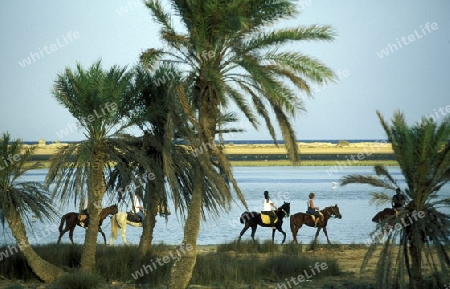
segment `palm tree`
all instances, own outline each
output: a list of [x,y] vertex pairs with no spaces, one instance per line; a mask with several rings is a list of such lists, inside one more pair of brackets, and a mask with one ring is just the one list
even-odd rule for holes
[[[166,49],[150,49],[142,54],[141,61],[152,68],[160,59],[165,63],[170,63],[185,71],[185,77],[190,89],[186,91],[179,91],[179,99],[187,117],[198,133],[197,138],[188,140],[194,148],[206,144],[211,145],[211,150],[206,154],[202,154],[198,161],[210,159],[209,153],[216,161],[219,168],[230,182],[240,198],[244,202],[233,176],[228,162],[220,146],[214,146],[215,135],[219,131],[221,110],[233,102],[255,128],[259,127],[257,115],[263,119],[273,139],[277,143],[271,114],[265,107],[270,106],[280,128],[291,161],[298,161],[298,150],[295,134],[289,119],[304,109],[301,99],[294,87],[306,95],[311,95],[310,83],[322,84],[334,79],[334,73],[320,62],[301,53],[277,50],[281,45],[296,41],[307,40],[333,40],[333,33],[330,27],[313,25],[308,27],[289,28],[268,31],[269,25],[281,20],[297,15],[295,4],[288,0],[272,1],[266,0],[244,1],[232,1],[174,0],[170,1],[175,13],[179,16],[185,32],[176,32],[170,13],[164,11],[159,0],[145,2],[157,22],[162,25],[161,36]],[[201,187],[194,186],[186,224],[184,242],[191,244],[195,249],[201,206]],[[184,266],[174,265],[170,283],[171,288],[185,288],[190,280],[192,269],[195,264],[195,257],[186,256],[192,260]],[[199,175],[193,179],[202,180],[202,170],[198,170]],[[292,87],[286,85],[286,80]]]
[[[177,213],[184,215],[191,198],[190,189],[192,185],[192,169],[198,161],[197,156],[189,147],[184,145],[183,135],[193,134],[193,129],[188,124],[183,116],[184,112],[180,107],[171,104],[176,103],[176,88],[183,85],[181,77],[173,67],[162,66],[152,72],[141,66],[137,66],[134,72],[134,82],[136,94],[133,98],[133,109],[128,114],[130,121],[141,128],[143,132],[142,141],[136,143],[137,148],[143,148],[152,165],[152,172],[143,170],[138,162],[134,163],[134,173],[140,175],[143,181],[139,189],[145,190],[144,198],[145,208],[145,223],[139,246],[142,256],[150,251],[159,204],[161,209],[167,206],[168,198],[173,199]],[[203,209],[202,216],[206,218],[206,212],[215,213],[227,209],[222,205],[229,202],[226,198],[232,199],[230,194],[224,198],[223,193],[217,192],[217,186],[210,181],[218,178],[223,179],[222,175],[216,171],[210,169],[210,177],[204,179]],[[111,180],[113,191],[128,185],[116,171]],[[225,122],[234,121],[231,116],[227,114]],[[212,166],[213,163],[209,163],[204,166]],[[168,186],[164,185],[167,179]],[[152,178],[148,178],[150,174]]]
[[[412,126],[407,125],[404,116],[401,112],[395,112],[391,126],[385,121],[381,114],[377,111],[378,116],[389,140],[406,182],[406,188],[404,192],[410,201],[404,210],[399,211],[398,215],[393,220],[389,220],[390,224],[394,224],[395,233],[388,235],[388,241],[384,245],[377,267],[377,282],[381,288],[405,288],[403,284],[397,285],[403,281],[406,267],[411,288],[425,288],[423,272],[423,265],[428,266],[439,287],[443,287],[441,276],[448,276],[448,267],[450,263],[449,253],[445,250],[450,244],[450,215],[441,211],[444,206],[450,206],[450,198],[437,198],[437,193],[450,179],[450,118],[447,118],[440,124],[424,117],[421,121]],[[400,187],[394,177],[388,172],[387,168],[377,165],[375,169],[376,176],[350,175],[343,178],[342,185],[353,183],[362,183],[389,190],[395,190]],[[363,267],[371,256],[376,246],[374,241],[369,248]],[[384,193],[374,194],[375,201],[391,199]],[[383,227],[378,227],[373,234],[379,234]],[[392,246],[390,241],[398,242],[399,246]],[[399,256],[394,260],[395,252]]]
[[42,259],[33,249],[26,233],[24,222],[31,223],[30,216],[34,215],[41,221],[48,220],[55,221],[56,212],[50,199],[49,194],[39,182],[21,182],[20,178],[29,170],[35,169],[39,167],[38,163],[28,165],[34,148],[25,148],[20,139],[11,140],[9,133],[5,132],[0,139],[0,217],[3,228],[6,220],[23,254],[34,273],[45,282],[52,282],[65,273],[62,269]]
[[[74,71],[68,68],[56,78],[53,93],[55,97],[78,121],[80,125],[85,131],[86,140],[62,148],[53,158],[46,180],[47,184],[55,184],[53,195],[60,198],[63,203],[73,199],[75,203],[78,198],[87,197],[89,201],[88,210],[91,225],[99,223],[99,217],[102,207],[102,200],[106,190],[106,177],[113,168],[117,169],[123,177],[133,180],[134,176],[129,174],[129,162],[138,159],[143,166],[147,167],[146,159],[143,152],[134,148],[132,144],[136,139],[123,134],[124,129],[128,127],[128,123],[122,122],[123,116],[130,110],[131,98],[134,94],[132,80],[132,73],[126,72],[126,68],[115,66],[106,71],[101,68],[101,61],[97,61],[86,70],[79,63]],[[95,257],[98,226],[89,226],[85,237],[84,248],[81,259],[82,270],[91,271],[95,268]]]

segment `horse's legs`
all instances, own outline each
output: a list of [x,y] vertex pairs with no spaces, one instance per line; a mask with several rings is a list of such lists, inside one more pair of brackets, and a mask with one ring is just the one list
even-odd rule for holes
[[102,230],[100,226],[98,232],[102,234],[104,241],[105,246],[106,244],[106,238],[105,234]]
[[57,244],[60,244],[61,239],[65,232],[61,231],[57,241]]
[[323,227],[318,227],[315,235],[315,243],[316,241],[320,231],[322,228]]
[[249,226],[247,222],[244,227],[241,231],[239,237],[238,241],[239,240],[241,240],[241,238],[246,231],[247,231],[250,226]]
[[[283,234],[283,239],[282,243],[283,245],[286,239],[286,232],[284,232],[281,226],[277,228],[276,229]],[[274,238],[275,230],[274,228],[272,235],[272,241],[274,241]]]
[[71,228],[70,227],[69,233],[69,237],[72,244],[74,244],[73,238],[73,234],[75,227],[75,226]]
[[327,239],[328,244],[331,244],[330,240],[329,240],[326,227],[323,227],[323,230],[325,235]]
[[[58,244],[60,243],[61,239],[65,233],[71,230],[70,225],[69,227],[66,223],[66,227],[62,230],[61,229],[60,234],[57,242]],[[73,244],[73,241],[72,242]]]
[[253,241],[256,242],[255,238],[254,238],[257,227],[256,223],[255,225],[251,227],[252,231],[251,236]]
[[63,235],[67,232],[67,226],[65,229],[60,231],[60,234],[57,241],[57,244],[59,244]]
[[127,224],[125,223],[121,228],[122,234],[121,232],[123,242],[127,245],[129,245],[126,238],[126,230]]
[[298,230],[302,227],[300,226],[301,227],[294,226],[292,227],[291,228],[291,229],[295,245],[296,244],[298,244],[297,237]]

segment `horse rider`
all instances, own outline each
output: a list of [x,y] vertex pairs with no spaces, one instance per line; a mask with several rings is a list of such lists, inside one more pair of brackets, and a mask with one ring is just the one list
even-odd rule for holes
[[392,208],[396,211],[400,209],[403,209],[406,201],[406,197],[403,193],[402,195],[400,188],[398,188],[396,189],[396,193],[392,198]]
[[268,215],[270,219],[270,225],[273,226],[277,217],[276,213],[270,208],[274,207],[276,211],[278,209],[271,200],[269,196],[269,192],[268,191],[264,191],[264,196],[263,209],[261,213],[264,214]]
[[138,217],[139,217],[142,224],[143,227],[144,225],[144,216],[143,209],[144,211],[143,203],[141,198],[141,194],[140,192],[136,192],[133,201],[133,210]]
[[306,213],[316,216],[315,221],[315,226],[316,228],[319,221],[319,220],[323,220],[323,216],[320,212],[319,209],[320,208],[314,205],[315,192],[314,194],[313,192],[309,194],[309,199],[307,203],[307,209]]
[[80,222],[80,226],[84,228],[88,226],[87,222],[86,222],[89,216],[88,213],[88,202],[87,197],[84,201],[84,209],[80,210],[80,212],[78,216],[79,222]]

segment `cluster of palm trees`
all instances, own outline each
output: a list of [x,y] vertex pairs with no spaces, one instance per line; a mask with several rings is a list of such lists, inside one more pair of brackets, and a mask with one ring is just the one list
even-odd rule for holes
[[[208,213],[217,213],[228,209],[235,195],[245,206],[245,200],[233,176],[232,169],[220,144],[214,145],[223,134],[240,130],[226,128],[230,121],[236,120],[235,115],[226,111],[232,102],[256,129],[263,120],[275,143],[277,139],[273,122],[278,124],[290,159],[295,163],[298,159],[298,147],[290,119],[303,109],[302,96],[312,96],[311,84],[325,84],[336,79],[332,70],[317,60],[297,52],[278,49],[284,44],[308,40],[332,41],[335,33],[329,26],[310,26],[269,30],[271,25],[281,20],[297,15],[296,3],[288,0],[216,1],[190,0],[170,0],[172,11],[166,11],[160,1],[152,0],[145,2],[155,20],[161,27],[160,34],[165,49],[151,48],[142,53],[139,65],[129,70],[125,67],[114,66],[105,70],[99,60],[86,69],[78,63],[75,69],[67,68],[57,76],[54,84],[53,95],[79,122],[86,136],[85,140],[63,148],[53,157],[44,188],[36,183],[14,183],[26,171],[25,162],[32,152],[21,148],[20,141],[11,142],[9,134],[4,134],[0,142],[0,154],[21,154],[21,159],[0,172],[0,210],[17,240],[27,238],[23,222],[30,211],[39,218],[45,218],[54,214],[50,201],[64,202],[87,198],[91,224],[98,222],[101,208],[97,206],[107,193],[118,199],[128,198],[122,188],[130,186],[143,191],[146,214],[145,224],[138,249],[144,254],[150,251],[158,206],[167,206],[167,200],[171,199],[178,213],[185,219],[183,243],[192,245],[192,249],[174,262],[168,284],[169,288],[187,288],[196,262],[196,245],[201,219]],[[449,178],[449,165],[448,122],[443,122],[448,126],[444,129],[428,128],[423,141],[434,141],[423,156],[437,154],[436,160],[420,159],[423,163],[400,163],[406,177],[411,177],[409,191],[416,210],[434,208],[427,197],[436,192]],[[24,254],[34,272],[44,281],[51,282],[64,273],[62,269],[45,262],[29,247]],[[94,271],[98,226],[90,226],[87,231],[81,261],[81,270]],[[416,155],[422,152],[413,141],[396,135],[396,125],[389,136],[396,154],[400,156],[408,149],[407,157],[417,162]],[[415,263],[426,243],[419,243],[410,252]],[[448,231],[443,232],[433,242],[445,245],[448,240]],[[126,131],[133,127],[142,130],[141,136],[130,136]],[[107,104],[115,109],[91,118],[93,112],[104,111]],[[436,219],[448,225],[448,215],[436,215]],[[200,154],[190,153],[205,144],[211,144]],[[173,16],[182,24],[182,31],[175,29]],[[366,179],[353,176],[346,183],[362,181]],[[411,276],[418,279],[417,268],[412,265]],[[414,234],[431,233],[421,227]],[[150,174],[155,177],[150,180],[144,177]],[[441,251],[445,253],[445,247],[439,247]]]
[[[151,48],[142,53],[139,65],[129,71],[124,67],[115,66],[105,70],[99,60],[86,69],[78,64],[75,69],[67,68],[55,79],[53,95],[78,121],[83,129],[86,140],[64,147],[53,157],[46,181],[47,188],[52,187],[51,196],[42,190],[42,201],[57,200],[62,203],[80,198],[89,200],[88,211],[94,224],[98,221],[101,202],[105,194],[116,194],[119,199],[129,197],[118,193],[118,189],[136,183],[136,179],[152,172],[154,179],[137,188],[145,192],[144,197],[147,213],[139,248],[144,253],[150,250],[157,209],[159,204],[166,205],[168,197],[172,200],[178,213],[185,218],[183,243],[190,245],[194,248],[174,263],[168,284],[170,288],[187,288],[196,259],[196,244],[201,218],[208,212],[216,213],[228,209],[235,194],[244,205],[245,200],[235,180],[229,163],[220,145],[211,145],[201,154],[190,154],[191,150],[216,141],[222,134],[240,130],[226,128],[227,122],[235,120],[235,115],[226,111],[232,102],[256,129],[264,121],[273,139],[277,140],[273,122],[275,118],[279,126],[291,160],[298,161],[298,148],[290,119],[303,109],[301,95],[311,96],[311,83],[324,84],[335,79],[334,72],[319,61],[297,52],[277,51],[283,44],[305,40],[332,40],[335,35],[329,26],[312,26],[269,30],[270,25],[297,14],[296,4],[289,0],[271,1],[266,0],[232,1],[171,0],[172,12],[165,11],[161,1],[146,1],[154,20],[161,25],[160,35],[165,49]],[[88,226],[81,261],[81,270],[91,271],[95,269],[97,226]],[[46,267],[45,272],[39,271],[42,265],[37,263],[31,268],[45,281],[51,281],[63,273],[60,268]],[[126,134],[129,127],[141,128],[142,136],[134,137]],[[44,207],[30,206],[38,217],[47,215]],[[183,29],[178,32],[171,17],[178,17]],[[104,111],[107,103],[115,108],[99,116],[93,112]],[[5,214],[7,220],[21,220],[20,216]],[[16,237],[25,236],[25,231],[17,235],[14,224],[9,223]],[[26,208],[15,204],[13,208],[21,207],[20,212],[27,212]],[[7,213],[18,212],[10,208]],[[2,187],[2,193],[10,191]],[[4,138],[5,146],[10,141]]]

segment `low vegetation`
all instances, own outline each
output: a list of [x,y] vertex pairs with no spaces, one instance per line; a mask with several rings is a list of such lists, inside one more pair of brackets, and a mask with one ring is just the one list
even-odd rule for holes
[[[271,242],[255,243],[249,241],[244,242],[219,245],[216,252],[204,253],[199,253],[191,283],[211,286],[219,284],[233,287],[233,284],[252,284],[284,282],[286,278],[297,276],[304,270],[311,271],[311,267],[318,262],[327,264],[327,269],[313,278],[320,278],[326,276],[339,276],[341,272],[336,261],[332,259],[323,257],[305,257],[300,250],[295,250],[289,245],[282,246],[272,244]],[[79,270],[82,250],[82,245],[58,244],[48,244],[35,247],[36,252],[46,260],[65,269],[69,274],[55,281],[62,286],[57,288],[96,288],[105,282],[111,283],[115,281],[126,283],[143,283],[153,285],[162,285],[168,280],[174,259],[170,257],[170,261],[161,266],[157,262],[166,256],[172,256],[177,249],[175,246],[162,244],[154,245],[153,252],[143,258],[139,256],[137,246],[119,246],[113,247],[100,245],[97,251],[96,275],[86,273],[82,274]],[[18,253],[3,260],[0,264],[0,274],[7,279],[15,280],[19,279],[25,282],[38,282],[38,280],[27,265],[23,256]],[[143,275],[136,278],[136,272],[144,268],[147,265],[147,272],[142,270]],[[1,251],[9,249],[5,246]],[[65,287],[60,284],[70,284]]]

